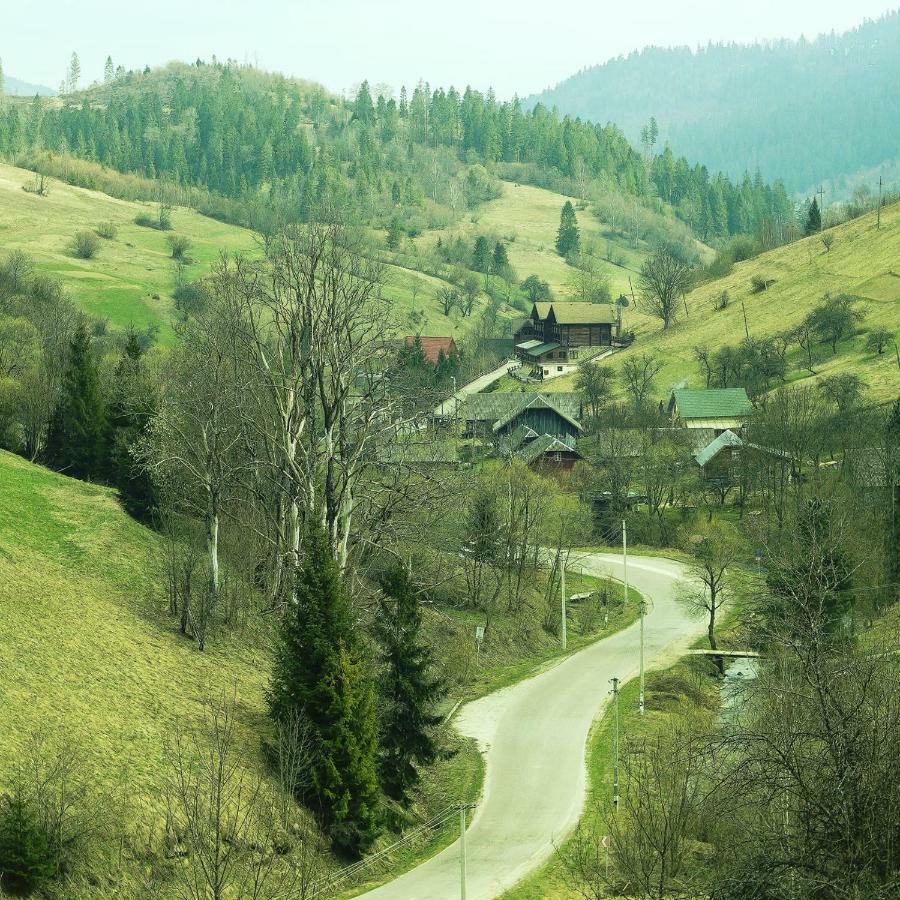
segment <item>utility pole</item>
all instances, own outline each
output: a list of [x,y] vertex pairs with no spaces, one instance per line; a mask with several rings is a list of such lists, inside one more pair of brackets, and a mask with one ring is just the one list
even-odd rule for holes
[[883,179],[881,175],[879,177],[878,194],[877,217],[877,223],[876,225],[877,229],[880,229],[881,216],[882,198],[882,193]]
[[618,692],[619,680],[616,676],[610,680],[613,686],[612,690],[614,706],[614,761],[613,784],[613,798],[614,812],[618,812],[619,800],[619,715]]
[[466,866],[466,845],[465,841],[466,831],[466,816],[467,806],[463,803],[460,807],[460,896],[461,900],[466,900],[466,889],[467,885]]
[[561,554],[560,557],[560,563],[561,593],[560,597],[561,605],[561,644],[564,651],[567,649],[567,630],[566,607],[565,567],[565,562]]
[[820,183],[820,187],[817,192],[820,198],[819,202],[820,220],[820,234],[824,227],[824,188]]

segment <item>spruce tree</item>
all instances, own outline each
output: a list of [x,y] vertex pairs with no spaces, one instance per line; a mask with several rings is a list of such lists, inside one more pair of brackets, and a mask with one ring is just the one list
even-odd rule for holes
[[502,274],[510,265],[506,249],[502,242],[498,241],[495,246],[492,259],[493,271],[496,273]]
[[148,425],[155,408],[155,399],[145,374],[143,362],[144,349],[133,329],[129,329],[121,358],[116,368],[113,393],[109,408],[110,438],[110,481],[118,487],[126,511],[140,521],[151,522],[159,503],[155,485],[149,474],[137,465],[131,450]]
[[821,232],[822,224],[820,210],[816,198],[813,198],[808,211],[808,216],[805,228],[805,233],[807,236]]
[[105,404],[102,396],[97,369],[92,350],[91,339],[85,324],[81,322],[76,328],[70,345],[61,396],[51,419],[45,453],[48,464],[59,471],[76,478],[96,480],[105,476],[108,463],[108,442],[109,432]]
[[579,243],[579,231],[575,211],[571,201],[567,200],[562,209],[559,228],[556,241],[557,252],[564,257],[577,250]]
[[321,527],[313,525],[306,533],[303,564],[296,579],[296,599],[283,618],[268,697],[269,712],[275,723],[287,723],[298,718],[308,724],[314,749],[309,764],[306,790],[300,798],[317,814],[336,851],[359,855],[370,846],[376,835],[379,796],[377,774],[377,731],[374,700],[374,684],[364,662],[362,649],[354,630],[350,605],[339,571]]
[[473,251],[473,269],[479,272],[486,274],[490,272],[492,256],[489,243],[486,237],[479,235],[475,241]]
[[438,750],[434,737],[434,728],[442,719],[433,714],[434,704],[444,693],[439,681],[432,676],[433,661],[431,650],[420,640],[421,613],[406,569],[397,566],[384,573],[380,585],[384,595],[379,602],[380,614],[375,633],[381,652],[382,669],[379,686],[382,707],[380,768],[382,788],[387,795],[405,805],[409,803],[409,793],[419,780],[419,767],[430,764],[436,759]]

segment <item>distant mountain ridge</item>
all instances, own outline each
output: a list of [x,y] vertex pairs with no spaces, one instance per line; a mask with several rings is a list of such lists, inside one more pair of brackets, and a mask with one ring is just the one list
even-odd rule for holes
[[529,108],[538,103],[593,121],[616,123],[632,141],[639,142],[642,128],[653,115],[659,126],[658,152],[667,141],[676,154],[683,154],[736,177],[759,168],[767,179],[781,178],[792,192],[807,191],[824,182],[840,193],[850,193],[857,178],[870,177],[879,167],[896,178],[900,161],[900,11],[895,11],[843,34],[751,45],[719,44],[699,49],[654,47],[584,70],[526,101]]
[[34,84],[8,76],[4,76],[4,91],[7,95],[18,96],[33,96],[36,94],[43,96],[55,96],[57,91],[44,85]]

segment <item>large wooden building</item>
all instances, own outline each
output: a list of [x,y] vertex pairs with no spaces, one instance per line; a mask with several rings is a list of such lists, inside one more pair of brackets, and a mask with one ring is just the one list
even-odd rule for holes
[[530,318],[520,327],[516,335],[516,343],[538,340],[545,344],[555,343],[565,350],[570,348],[604,346],[611,346],[620,333],[620,321],[616,307],[611,304],[570,301],[534,302]]

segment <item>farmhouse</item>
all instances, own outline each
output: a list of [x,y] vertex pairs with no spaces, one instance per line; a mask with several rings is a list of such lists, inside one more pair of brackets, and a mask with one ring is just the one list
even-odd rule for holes
[[581,433],[581,396],[574,393],[543,394],[531,392],[518,392],[512,393],[492,392],[483,394],[473,394],[466,397],[462,405],[460,414],[465,423],[465,433],[469,436],[484,436],[503,439],[524,425],[536,435],[547,434],[566,439],[573,439]]
[[711,429],[716,436],[727,430],[738,431],[748,422],[752,409],[745,388],[699,389],[682,388],[673,391],[669,405],[669,411],[673,421],[677,425],[691,429]]
[[564,373],[579,361],[579,348],[611,346],[614,339],[619,337],[620,323],[616,309],[609,304],[598,304],[583,302],[555,301],[534,303],[531,315],[516,332],[516,354],[523,364],[531,365],[534,374],[541,377]]
[[453,337],[449,337],[414,335],[406,335],[404,340],[405,345],[412,346],[418,343],[426,360],[436,366],[440,360],[442,353],[445,360],[458,355],[458,350]]

